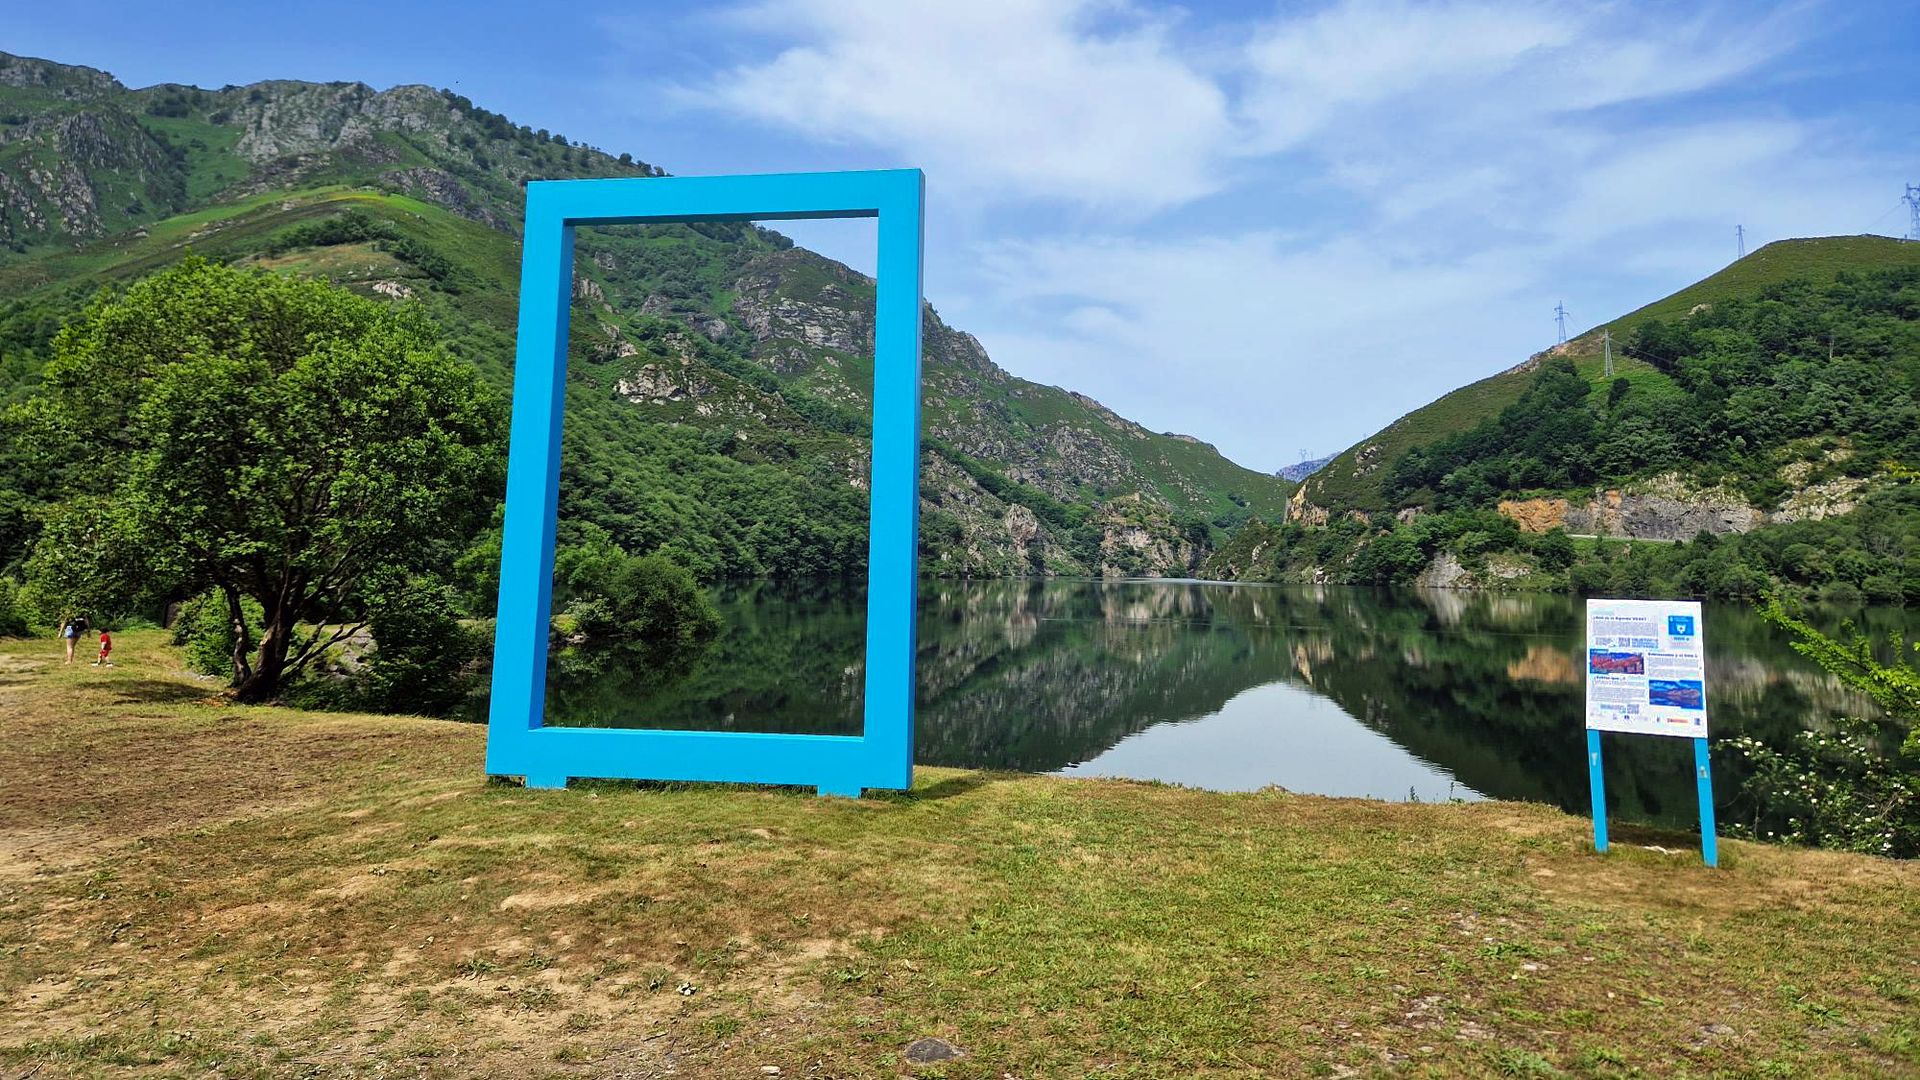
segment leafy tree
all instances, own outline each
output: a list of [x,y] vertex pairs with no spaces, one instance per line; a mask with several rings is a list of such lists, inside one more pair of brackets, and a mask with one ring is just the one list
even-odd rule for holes
[[1532,551],[1544,570],[1564,570],[1575,561],[1576,551],[1570,536],[1563,528],[1556,527],[1535,538],[1532,543]]
[[110,625],[133,613],[143,593],[127,586],[146,577],[146,563],[141,536],[136,526],[111,499],[95,496],[81,496],[47,507],[42,513],[42,529],[26,565],[28,597],[45,623],[57,625],[76,615],[85,616],[96,625]]
[[561,615],[557,628],[563,636],[559,667],[563,675],[592,675],[618,662],[632,669],[663,674],[684,669],[713,640],[721,624],[711,598],[690,573],[664,555],[632,556],[596,531],[584,543],[564,549],[556,555],[555,604]]
[[[271,700],[287,678],[366,623],[367,584],[382,574],[416,572],[443,564],[491,503],[499,473],[502,408],[469,366],[448,356],[418,310],[373,302],[325,283],[223,267],[192,257],[118,295],[100,298],[56,339],[41,393],[25,406],[36,450],[44,459],[72,462],[72,495],[51,513],[28,568],[38,593],[112,607],[159,595],[217,591],[239,633],[231,677],[242,701]],[[245,625],[243,601],[251,597],[263,610],[257,642]]]

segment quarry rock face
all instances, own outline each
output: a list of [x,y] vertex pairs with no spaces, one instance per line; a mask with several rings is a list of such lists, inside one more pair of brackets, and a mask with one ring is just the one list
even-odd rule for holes
[[1571,534],[1633,539],[1686,541],[1703,532],[1715,535],[1744,533],[1768,524],[1819,519],[1852,511],[1868,479],[1857,477],[1844,477],[1796,489],[1772,510],[1753,507],[1742,495],[1722,487],[1702,487],[1690,484],[1679,473],[1667,473],[1629,489],[1605,489],[1578,503],[1559,497],[1501,500],[1497,509],[1526,532],[1543,533],[1559,527]]

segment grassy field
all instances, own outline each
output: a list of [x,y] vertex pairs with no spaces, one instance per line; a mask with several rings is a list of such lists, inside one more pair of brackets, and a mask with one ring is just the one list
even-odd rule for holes
[[[1721,871],[1703,870],[1687,837],[1626,836],[1606,858],[1588,851],[1586,821],[1530,804],[1408,805],[1266,793],[1230,796],[1139,784],[924,770],[912,794],[844,802],[786,790],[620,784],[533,793],[481,778],[483,731],[452,723],[226,706],[153,632],[126,633],[115,669],[59,665],[54,641],[0,643],[0,1075],[437,1076],[1157,1076],[1920,1077],[1920,866],[1726,842]],[[924,1036],[946,1040],[966,1053],[942,1064],[909,1065],[904,1048]]]

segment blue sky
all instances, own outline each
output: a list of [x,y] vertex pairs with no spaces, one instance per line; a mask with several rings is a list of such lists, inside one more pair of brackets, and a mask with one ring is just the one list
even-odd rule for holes
[[[132,86],[178,81],[210,86],[280,78],[444,85],[516,120],[685,173],[917,166],[928,173],[927,295],[951,324],[978,334],[996,360],[1019,375],[1087,392],[1153,428],[1193,433],[1263,470],[1342,448],[1446,390],[1512,365],[1554,341],[1553,306],[1562,300],[1584,329],[1724,266],[1743,223],[1751,246],[1787,236],[1905,231],[1902,184],[1920,181],[1920,8],[1908,3],[1564,3],[1518,0],[1170,5],[1066,0],[972,0],[968,4],[798,0],[743,4],[281,4],[129,5],[7,2],[0,49],[105,68]],[[848,223],[787,230],[864,270],[872,267],[870,227]]]

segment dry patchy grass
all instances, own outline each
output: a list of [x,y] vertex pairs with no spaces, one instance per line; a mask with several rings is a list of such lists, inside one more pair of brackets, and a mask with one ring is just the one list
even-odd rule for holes
[[[0,1067],[16,1075],[760,1076],[1036,1076],[1114,1075],[1733,1077],[1920,1075],[1920,958],[1913,941],[1920,871],[1885,861],[1727,842],[1720,871],[1628,843],[1604,859],[1587,851],[1585,821],[1532,805],[1425,806],[926,770],[912,794],[846,802],[794,791],[692,786],[591,785],[534,793],[482,779],[483,731],[454,723],[224,706],[153,634],[128,633],[117,669],[59,666],[53,642],[0,642]],[[966,1057],[910,1067],[901,1051],[921,1035],[950,1039]]]

